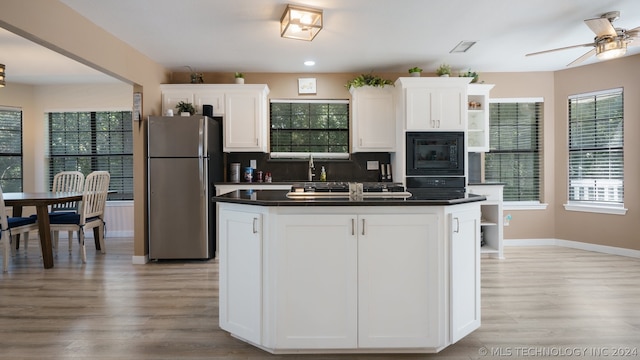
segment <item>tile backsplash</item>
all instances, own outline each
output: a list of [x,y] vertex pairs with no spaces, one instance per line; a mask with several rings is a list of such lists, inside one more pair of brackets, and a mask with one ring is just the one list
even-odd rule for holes
[[[380,164],[390,164],[390,153],[352,153],[349,159],[314,159],[315,171],[314,181],[319,181],[321,168],[324,165],[327,175],[327,181],[347,181],[370,182],[380,181],[380,170],[367,170],[367,161],[376,161]],[[307,181],[308,177],[308,159],[272,159],[268,153],[225,153],[225,172],[224,180],[229,181],[230,163],[241,163],[241,169],[250,166],[251,160],[256,160],[256,170],[272,173],[272,182]]]

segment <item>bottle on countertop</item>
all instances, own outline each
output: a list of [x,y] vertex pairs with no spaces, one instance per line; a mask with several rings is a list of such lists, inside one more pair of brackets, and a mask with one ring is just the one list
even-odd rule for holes
[[327,181],[327,178],[325,168],[323,165],[321,168],[320,181],[325,182]]

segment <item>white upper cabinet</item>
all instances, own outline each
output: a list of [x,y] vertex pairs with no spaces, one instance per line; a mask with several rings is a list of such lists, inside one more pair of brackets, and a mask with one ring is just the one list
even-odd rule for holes
[[240,85],[236,84],[166,84],[161,86],[162,95],[163,115],[169,109],[175,110],[175,106],[181,101],[192,103],[198,114],[203,114],[202,105],[212,105],[215,116],[223,116],[224,143],[223,152],[268,152],[268,97],[269,89],[267,85],[259,84]]
[[389,152],[395,151],[396,121],[393,94],[393,90],[391,86],[378,87],[366,86],[357,88],[349,88],[352,95],[352,152],[382,151]]
[[395,84],[400,93],[399,104],[401,117],[400,121],[403,121],[405,130],[414,131],[465,131],[467,122],[467,86],[471,78],[461,77],[457,78],[437,77],[430,78],[406,77],[400,77]]
[[468,84],[468,152],[487,152],[490,150],[489,135],[489,94],[494,85],[490,84]]

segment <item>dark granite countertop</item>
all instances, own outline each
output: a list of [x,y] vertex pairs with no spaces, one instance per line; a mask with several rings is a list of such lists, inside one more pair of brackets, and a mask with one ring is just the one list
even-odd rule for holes
[[237,203],[242,204],[266,206],[440,206],[453,205],[486,200],[486,196],[471,194],[466,194],[462,196],[446,199],[434,199],[426,197],[414,196],[407,198],[365,198],[361,200],[350,200],[346,198],[299,199],[287,197],[288,190],[238,190],[211,198],[214,202]]

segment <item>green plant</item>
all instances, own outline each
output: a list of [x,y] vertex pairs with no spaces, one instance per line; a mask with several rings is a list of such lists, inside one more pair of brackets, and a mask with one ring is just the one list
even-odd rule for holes
[[244,78],[244,74],[239,72],[235,72],[235,78]]
[[418,67],[414,67],[407,70],[409,71],[407,72],[412,73],[416,72],[420,73],[424,70]]
[[179,110],[178,111],[179,113],[188,112],[192,115],[193,115],[197,112],[196,111],[194,107],[191,103],[188,103],[181,101],[174,107]]
[[471,83],[475,83],[478,81],[479,75],[477,72],[473,72],[470,70],[465,71],[467,72],[460,73],[460,77],[471,77],[472,79]]
[[374,75],[370,74],[362,74],[347,82],[344,86],[348,89],[352,87],[357,88],[357,87],[368,86],[382,87],[386,85],[393,85],[393,82],[390,80],[384,79],[379,76]]
[[446,75],[450,75],[451,73],[451,68],[449,64],[443,63],[436,69],[436,74],[439,76]]

